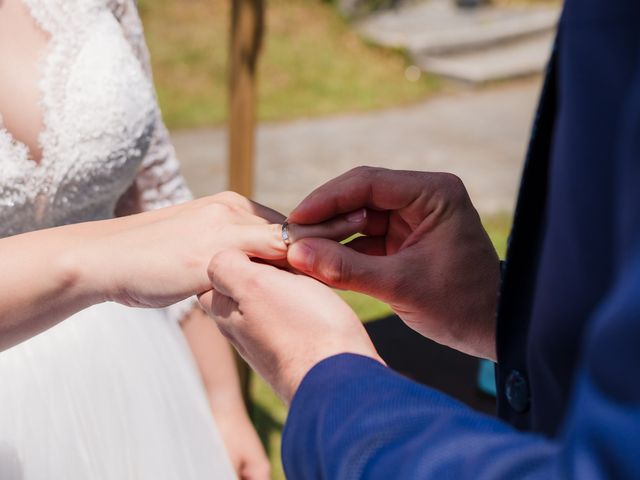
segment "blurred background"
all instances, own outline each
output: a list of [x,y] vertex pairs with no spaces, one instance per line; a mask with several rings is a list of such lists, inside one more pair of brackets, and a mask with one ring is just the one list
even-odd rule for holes
[[[359,164],[404,169],[453,172],[462,178],[502,259],[540,85],[561,9],[557,0],[142,0],[138,1],[152,58],[155,82],[164,118],[170,129],[187,181],[198,197],[227,189],[230,175],[244,176],[251,184],[241,192],[286,214],[315,187]],[[478,362],[420,338],[401,325],[387,306],[359,294],[341,293],[364,320],[379,350],[392,367],[417,380],[442,389],[481,411],[492,412],[495,399],[477,387]],[[287,410],[255,375],[250,386],[252,414],[274,464],[274,478],[284,478],[279,459],[280,437]],[[261,43],[254,43],[257,68],[248,72],[249,86],[240,86],[242,75],[230,78],[232,53],[244,34],[231,35],[233,14],[251,15],[251,9],[263,9]],[[236,147],[229,148],[229,127],[237,133]],[[238,10],[241,2],[249,13]]]

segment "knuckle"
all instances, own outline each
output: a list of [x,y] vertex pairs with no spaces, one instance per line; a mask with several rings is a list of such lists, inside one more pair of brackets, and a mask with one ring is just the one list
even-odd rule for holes
[[456,175],[452,173],[439,173],[440,178],[442,186],[453,191],[464,190],[464,185],[461,179]]
[[[268,224],[267,227],[268,233],[270,234],[271,238],[275,237],[277,239],[281,239],[282,229],[283,228],[281,224]],[[292,227],[293,229],[293,225],[289,225],[288,228],[290,234]]]
[[214,262],[215,258],[209,262],[207,269],[207,274],[210,281],[213,281],[215,276],[216,266]]
[[221,219],[227,219],[231,216],[233,212],[232,208],[228,205],[223,203],[212,203],[207,208],[210,216],[214,222],[218,221]]
[[229,205],[239,205],[243,201],[244,197],[237,193],[232,191],[225,191],[215,195],[216,199],[219,201]]
[[[287,246],[284,242],[282,235],[282,226],[278,224],[268,224],[269,238],[269,242],[268,247],[270,251],[275,252],[279,254],[286,255]],[[292,232],[291,228],[288,230],[291,242],[295,241],[295,236]]]
[[326,263],[322,273],[327,283],[331,285],[339,285],[348,283],[348,282],[351,277],[352,269],[350,263],[346,261],[342,256],[336,255],[332,255]]
[[446,196],[451,200],[457,202],[465,200],[468,197],[466,188],[462,180],[456,175],[449,173],[440,174],[440,179],[441,185],[444,191]]
[[215,278],[216,275],[222,262],[221,261],[221,255],[222,254],[218,253],[211,259],[208,265],[207,269],[207,273],[210,280],[210,281],[214,282]]
[[213,195],[209,195],[199,198],[196,199],[190,202],[188,202],[192,204],[195,205],[203,206],[201,205],[208,205],[219,202],[217,201],[217,197],[218,193]]
[[370,178],[376,175],[379,169],[375,167],[367,166],[359,166],[354,168],[349,172],[358,177]]

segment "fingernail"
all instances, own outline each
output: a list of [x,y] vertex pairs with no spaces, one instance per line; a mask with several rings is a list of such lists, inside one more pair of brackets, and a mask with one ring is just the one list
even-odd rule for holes
[[288,258],[289,262],[293,267],[305,272],[312,272],[315,260],[315,253],[312,248],[305,244],[303,240],[291,245],[288,251]]
[[353,223],[358,223],[362,221],[366,218],[366,208],[365,210],[364,208],[357,211],[347,214],[346,217],[347,221]]

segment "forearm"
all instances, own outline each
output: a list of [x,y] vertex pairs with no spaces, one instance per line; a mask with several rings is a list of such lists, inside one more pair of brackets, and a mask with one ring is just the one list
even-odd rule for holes
[[245,410],[239,380],[236,363],[230,346],[213,321],[200,308],[196,308],[182,321],[181,325],[201,375],[209,403],[214,414],[217,412],[222,416],[232,412],[246,414]]
[[214,420],[232,464],[239,478],[266,479],[270,478],[270,466],[263,447],[247,413],[241,391],[234,357],[230,346],[212,319],[207,316],[201,309],[195,308],[188,317],[183,320],[181,324],[199,369]]
[[28,233],[0,240],[0,338],[0,350],[6,349],[53,326],[65,318],[80,310],[103,300],[100,292],[95,289],[97,285],[89,279],[83,267],[87,263],[82,260],[88,247],[88,231],[86,226],[74,225]]

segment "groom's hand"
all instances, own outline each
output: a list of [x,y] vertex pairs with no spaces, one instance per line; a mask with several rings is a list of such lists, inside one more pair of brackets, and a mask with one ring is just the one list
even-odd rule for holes
[[307,225],[326,221],[348,212],[366,208],[368,218],[363,233],[368,235],[354,240],[346,246],[329,240],[308,238],[295,243],[289,248],[288,259],[291,266],[331,286],[366,293],[389,303],[408,325],[426,337],[473,355],[495,358],[495,314],[499,284],[499,260],[461,181],[451,174],[402,171],[359,167],[329,182],[311,193],[289,216],[290,223]]
[[213,290],[200,296],[200,304],[216,321],[221,331],[251,366],[266,379],[286,402],[290,401],[305,374],[317,363],[326,358],[341,353],[356,353],[380,360],[363,326],[353,311],[330,289],[314,279],[280,270],[272,266],[253,262],[240,250],[230,250],[218,254],[212,259],[209,269]]

